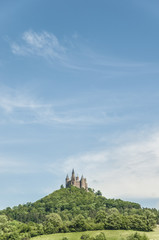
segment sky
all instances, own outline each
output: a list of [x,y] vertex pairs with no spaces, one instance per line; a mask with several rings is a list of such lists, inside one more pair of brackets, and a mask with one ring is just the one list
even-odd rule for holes
[[159,208],[159,66],[159,0],[135,0],[131,1],[123,0],[80,0],[47,0],[43,1],[35,0],[0,0],[0,187],[1,191],[0,204],[0,209],[30,202],[34,202],[64,185],[66,174],[70,176],[73,168],[80,178],[82,174],[87,178],[88,186],[101,192],[106,198],[119,198],[140,203],[144,207]]

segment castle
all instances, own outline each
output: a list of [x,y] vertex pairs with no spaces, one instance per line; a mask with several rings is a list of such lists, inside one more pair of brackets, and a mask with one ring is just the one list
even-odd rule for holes
[[74,168],[72,171],[72,175],[70,180],[67,174],[66,179],[66,187],[67,189],[70,185],[75,186],[78,188],[83,188],[87,191],[88,191],[88,187],[86,178],[83,178],[83,174],[80,181],[78,175],[76,178],[75,175]]

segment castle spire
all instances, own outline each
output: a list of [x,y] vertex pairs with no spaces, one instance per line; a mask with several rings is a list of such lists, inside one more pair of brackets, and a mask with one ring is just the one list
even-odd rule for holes
[[66,182],[66,189],[68,187],[69,179],[68,173],[65,180]]
[[71,177],[73,183],[74,182],[76,181],[74,169],[72,171],[72,179]]

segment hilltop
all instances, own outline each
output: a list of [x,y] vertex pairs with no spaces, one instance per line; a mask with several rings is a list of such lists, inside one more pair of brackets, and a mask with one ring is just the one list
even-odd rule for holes
[[[0,234],[1,239],[11,239],[4,236],[7,234],[13,234],[13,232],[18,233],[19,238],[14,239],[21,239],[25,236],[29,237],[38,235],[55,233],[60,232],[68,232],[92,230],[113,229],[129,229],[145,231],[152,231],[158,219],[159,212],[155,209],[142,209],[138,203],[134,203],[117,199],[108,199],[102,196],[100,191],[94,193],[90,188],[88,192],[84,189],[80,189],[73,186],[68,187],[70,188],[63,188],[52,193],[34,203],[29,203],[11,208],[7,208],[0,212],[0,225],[6,224],[3,231]],[[11,231],[10,230],[5,233],[6,226],[12,226]]]

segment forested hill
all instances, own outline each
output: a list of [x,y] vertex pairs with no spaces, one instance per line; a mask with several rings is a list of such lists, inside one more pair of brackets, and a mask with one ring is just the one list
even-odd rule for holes
[[142,209],[139,204],[126,201],[112,199],[108,199],[102,196],[99,190],[96,194],[90,189],[89,193],[82,189],[71,186],[69,189],[62,188],[39,200],[34,203],[29,203],[15,207],[6,209],[0,212],[0,224],[1,228],[0,235],[0,239],[6,240],[11,239],[23,239],[23,237],[29,237],[44,234],[48,234],[60,232],[84,231],[89,230],[116,229],[130,229],[148,231],[152,231],[158,220],[159,212],[155,209]]
[[139,204],[126,201],[123,201],[119,199],[116,200],[112,199],[107,199],[101,195],[99,190],[96,194],[92,191],[87,192],[83,189],[80,189],[72,186],[69,188],[63,188],[54,192],[47,196],[39,200],[34,203],[28,203],[24,205],[20,205],[16,207],[11,208],[7,208],[7,209],[0,212],[5,214],[9,217],[13,219],[18,220],[22,222],[27,222],[31,221],[39,223],[42,222],[49,213],[56,213],[60,215],[62,219],[66,220],[70,220],[79,214],[81,214],[86,217],[94,218],[100,210],[106,211],[113,208],[113,211],[117,210],[121,213],[126,213],[130,214],[136,210],[141,210],[141,206]]

